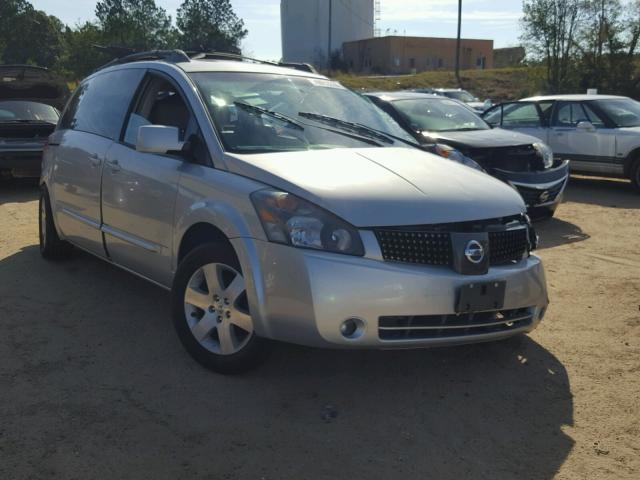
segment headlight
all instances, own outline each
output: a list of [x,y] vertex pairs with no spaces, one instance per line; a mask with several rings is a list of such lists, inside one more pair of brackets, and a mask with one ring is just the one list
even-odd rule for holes
[[468,157],[463,154],[458,150],[448,145],[442,144],[435,144],[435,152],[440,156],[464,165],[477,170],[484,172],[484,169],[476,162],[472,159]]
[[251,199],[265,231],[267,238],[272,242],[290,245],[296,247],[328,251],[337,253],[360,256],[364,255],[364,248],[359,234],[354,227],[332,214],[313,204],[288,193],[269,189],[257,191],[251,194]]
[[553,152],[550,147],[543,143],[536,143],[532,145],[536,151],[538,155],[542,158],[545,170],[553,166],[554,160]]

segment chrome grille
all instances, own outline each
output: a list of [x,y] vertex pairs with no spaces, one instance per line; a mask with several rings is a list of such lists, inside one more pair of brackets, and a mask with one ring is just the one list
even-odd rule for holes
[[445,338],[466,337],[477,335],[512,331],[529,326],[533,323],[534,307],[516,309],[463,314],[411,316],[384,316],[379,318],[378,332],[380,340],[391,341],[398,341]]

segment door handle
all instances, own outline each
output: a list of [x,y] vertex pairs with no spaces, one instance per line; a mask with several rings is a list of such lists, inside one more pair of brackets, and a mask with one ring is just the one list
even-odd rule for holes
[[101,161],[100,157],[96,154],[91,154],[89,157],[91,165],[94,167],[98,167],[100,166],[102,161]]
[[109,166],[112,173],[116,173],[120,171],[121,169],[118,160],[112,160],[106,162]]

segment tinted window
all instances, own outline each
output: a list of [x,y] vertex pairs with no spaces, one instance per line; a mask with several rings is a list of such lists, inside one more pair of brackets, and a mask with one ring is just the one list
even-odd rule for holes
[[583,107],[587,116],[593,125],[597,128],[604,128],[605,124],[604,119],[597,113],[596,113],[588,103],[582,103]]
[[61,128],[69,128],[99,135],[113,139],[118,139],[127,110],[144,73],[143,69],[131,69],[111,72],[101,74],[80,85],[69,105],[61,123]]
[[52,106],[40,103],[28,101],[0,101],[0,122],[5,121],[38,122],[57,123],[59,117],[56,109]]

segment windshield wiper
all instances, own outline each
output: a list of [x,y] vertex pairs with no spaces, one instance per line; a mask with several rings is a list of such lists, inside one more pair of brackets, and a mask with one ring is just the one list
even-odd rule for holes
[[299,112],[298,115],[305,118],[323,123],[327,125],[354,133],[358,135],[365,136],[381,141],[388,144],[393,144],[394,142],[391,135],[386,134],[361,124],[355,123],[324,115],[307,112]]
[[236,101],[233,103],[238,107],[247,111],[263,114],[271,117],[281,121],[288,124],[292,128],[302,131],[304,131],[304,127],[298,122],[283,114],[273,111],[257,106],[242,102]]

